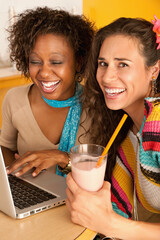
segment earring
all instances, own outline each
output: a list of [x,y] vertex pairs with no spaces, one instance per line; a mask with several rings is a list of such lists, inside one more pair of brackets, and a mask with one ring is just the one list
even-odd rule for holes
[[82,81],[82,77],[81,73],[76,73],[75,78],[76,82],[81,82]]
[[152,84],[151,89],[152,87],[151,92],[152,97],[154,97],[157,92],[156,82],[156,78],[154,75],[152,78]]

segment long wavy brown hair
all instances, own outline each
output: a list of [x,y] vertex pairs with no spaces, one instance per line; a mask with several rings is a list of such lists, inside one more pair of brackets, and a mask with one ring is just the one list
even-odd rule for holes
[[[89,58],[87,71],[88,77],[85,84],[84,101],[84,108],[86,108],[88,112],[88,116],[93,119],[91,125],[89,132],[93,143],[100,144],[106,147],[106,145],[123,115],[125,111],[121,110],[111,110],[107,108],[103,94],[96,79],[96,74],[98,63],[98,58],[100,50],[104,40],[111,35],[115,35],[119,34],[127,36],[134,39],[138,40],[138,44],[139,50],[145,60],[146,67],[153,66],[160,58],[160,50],[157,50],[156,35],[152,30],[153,24],[143,19],[127,18],[119,18],[110,24],[100,29],[97,33],[95,37],[93,42],[91,54]],[[105,179],[110,181],[111,174],[115,163],[117,151],[121,143],[125,138],[127,134],[133,123],[129,116],[126,121],[113,144],[109,151],[109,155],[108,159]],[[160,93],[160,75],[157,80],[157,92]]]

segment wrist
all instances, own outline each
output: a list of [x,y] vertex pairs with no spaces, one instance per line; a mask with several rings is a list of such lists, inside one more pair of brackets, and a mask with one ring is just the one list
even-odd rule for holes
[[110,236],[114,239],[122,239],[127,240],[128,238],[128,234],[130,234],[130,238],[128,239],[137,239],[134,237],[135,231],[135,225],[137,222],[126,218],[114,212],[112,216],[112,219],[110,227]]
[[110,212],[110,213],[106,215],[105,213],[104,217],[103,222],[101,225],[101,229],[99,229],[103,235],[109,238],[110,239],[117,240],[121,238],[119,238],[119,234],[121,231],[122,226],[121,224],[123,221],[124,217],[122,217],[116,213],[112,210],[112,212]]
[[70,156],[68,152],[64,152],[65,156],[65,160],[62,162],[58,164],[58,168],[62,173],[69,174],[67,173],[71,172],[71,161]]

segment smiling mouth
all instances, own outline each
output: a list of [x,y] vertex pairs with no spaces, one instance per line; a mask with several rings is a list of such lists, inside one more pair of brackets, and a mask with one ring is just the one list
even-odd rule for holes
[[111,88],[105,88],[105,93],[106,91],[107,95],[112,96],[118,95],[124,92],[125,91],[127,90],[124,88],[119,89],[115,88],[117,89]]
[[54,91],[58,86],[60,82],[60,80],[56,81],[47,81],[49,82],[44,81],[40,81],[40,83],[44,92],[46,92],[50,93]]

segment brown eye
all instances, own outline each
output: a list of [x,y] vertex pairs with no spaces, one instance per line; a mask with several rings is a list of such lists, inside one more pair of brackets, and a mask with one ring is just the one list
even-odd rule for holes
[[121,63],[118,65],[122,68],[129,66],[127,64],[122,62],[123,63]]
[[105,67],[109,65],[107,63],[103,61],[99,61],[98,64],[98,66]]

